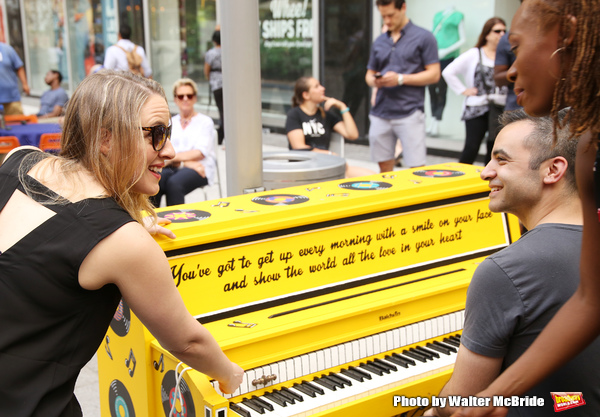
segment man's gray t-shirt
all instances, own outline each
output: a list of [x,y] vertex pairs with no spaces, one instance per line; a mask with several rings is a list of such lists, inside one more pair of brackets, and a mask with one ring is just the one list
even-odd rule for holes
[[[542,224],[525,233],[521,238],[505,249],[486,258],[477,268],[468,290],[464,328],[461,342],[470,351],[489,357],[504,357],[503,370],[515,361],[528,347],[560,308],[576,290],[579,282],[579,262],[581,250],[582,226],[559,224]],[[555,414],[551,392],[582,392],[586,405],[568,410],[564,416],[593,416],[600,408],[600,340],[598,339],[583,352],[526,394],[544,399],[544,407],[524,407],[517,409],[511,408],[508,415],[547,416]],[[556,340],[560,339],[562,335],[556,334]]]
[[54,107],[57,105],[64,107],[68,100],[68,96],[65,90],[61,87],[53,90],[49,90],[43,93],[40,100],[40,110],[38,116],[45,115],[53,111]]

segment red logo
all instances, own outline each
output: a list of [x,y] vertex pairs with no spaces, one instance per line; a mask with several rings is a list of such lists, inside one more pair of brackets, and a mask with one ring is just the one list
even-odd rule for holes
[[581,406],[586,404],[583,398],[582,392],[568,392],[570,393],[562,392],[552,392],[551,395],[554,401],[554,408],[555,412],[558,412]]

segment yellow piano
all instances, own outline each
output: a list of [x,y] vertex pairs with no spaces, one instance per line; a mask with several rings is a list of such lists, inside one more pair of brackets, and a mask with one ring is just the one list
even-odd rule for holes
[[177,240],[156,237],[168,257],[174,280],[190,312],[211,331],[228,357],[246,370],[244,382],[233,395],[222,395],[216,383],[197,371],[188,369],[160,346],[125,303],[121,303],[98,354],[102,416],[252,417],[257,416],[392,416],[414,411],[437,394],[452,372],[463,321],[466,290],[474,270],[484,257],[507,246],[520,235],[516,218],[488,211],[488,185],[478,177],[481,167],[450,163],[355,179],[339,180],[160,209],[160,215],[171,219]]

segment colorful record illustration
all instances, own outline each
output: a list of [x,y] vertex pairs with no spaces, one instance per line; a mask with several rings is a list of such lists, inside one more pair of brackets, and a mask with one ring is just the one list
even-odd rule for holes
[[211,216],[211,213],[205,211],[197,210],[193,210],[183,209],[181,210],[174,210],[162,211],[157,213],[159,216],[167,219],[174,223],[182,223],[199,221],[207,219]]
[[126,303],[125,303],[122,298],[110,324],[111,329],[119,336],[123,337],[127,335],[130,329],[131,323],[131,314],[130,309]]
[[176,397],[175,388],[176,376],[175,371],[169,370],[165,375],[161,384],[161,395],[165,416],[169,416],[173,405],[175,405],[173,416],[178,417],[195,417],[195,408],[190,390],[187,384],[183,378],[181,379],[180,384],[181,400]]
[[135,412],[130,395],[122,382],[114,379],[110,385],[109,394],[109,401],[111,417],[135,417]]
[[456,177],[465,175],[465,173],[461,171],[449,170],[419,170],[414,172],[412,174],[423,177],[437,178]]
[[340,188],[356,190],[379,190],[386,189],[392,187],[392,184],[386,182],[370,181],[359,181],[357,182],[347,182],[339,184]]
[[300,204],[309,201],[309,197],[299,195],[283,194],[275,194],[271,195],[265,195],[253,198],[251,201],[258,204],[270,206],[278,206]]

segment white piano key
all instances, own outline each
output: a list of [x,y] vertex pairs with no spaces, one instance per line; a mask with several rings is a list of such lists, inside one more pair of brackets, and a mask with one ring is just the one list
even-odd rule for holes
[[294,379],[301,376],[301,375],[296,376],[296,370],[293,359],[287,359],[286,361],[285,359],[286,371],[289,379]]
[[308,374],[312,373],[317,372],[319,371],[318,367],[317,358],[316,352],[310,352],[308,355],[308,360],[309,370]]
[[361,358],[360,353],[359,342],[357,341],[353,341],[352,343],[351,341],[352,350],[351,359],[349,360],[353,361],[357,360]]
[[353,348],[352,343],[348,342],[344,344],[345,354],[346,362],[351,362],[353,359]]
[[381,353],[382,351],[380,343],[380,337],[379,335],[375,335],[369,339],[373,340],[372,341],[372,350],[374,355],[377,355]]
[[316,351],[316,357],[317,371],[322,371],[325,369],[326,369],[325,361],[324,352],[323,350],[320,350]]
[[277,378],[276,383],[282,381],[286,381],[290,378],[287,377],[287,368],[285,362],[286,361],[280,361],[275,364],[276,366],[276,372]]
[[[329,349],[330,355],[331,367],[336,367],[341,364],[346,363],[346,361],[342,359],[342,355],[341,355],[344,350],[344,349],[339,346],[335,345],[337,346],[334,346]],[[345,354],[344,357],[345,359]]]
[[[308,374],[304,372],[304,361],[303,357],[306,357],[303,355],[302,357],[298,356],[293,358],[295,371],[294,370],[295,376],[295,378],[299,378],[303,375],[304,375]],[[305,367],[308,368],[308,365]]]
[[428,339],[434,337],[433,328],[433,322],[432,320],[428,320],[424,323],[425,325],[425,338]]
[[451,331],[450,319],[449,315],[444,315],[443,318],[443,324],[444,322],[443,328],[449,332],[453,331],[452,329]]
[[406,339],[403,340],[401,333],[401,329],[394,329],[393,332],[393,338],[394,338],[393,342],[393,346],[402,346],[405,340]]
[[407,334],[408,333],[408,329],[405,327],[403,327],[399,329],[400,335],[400,341],[399,346],[406,346],[409,342],[409,338]]
[[369,356],[368,353],[367,349],[366,340],[365,338],[360,338],[359,340],[358,338],[359,348],[359,355],[361,358]]
[[371,356],[375,354],[374,345],[374,337],[372,336],[371,336],[363,338],[365,339],[367,352],[367,356]]
[[325,369],[328,369],[335,365],[332,365],[332,349],[330,348],[326,348],[328,349],[323,349],[324,356],[325,362]]

